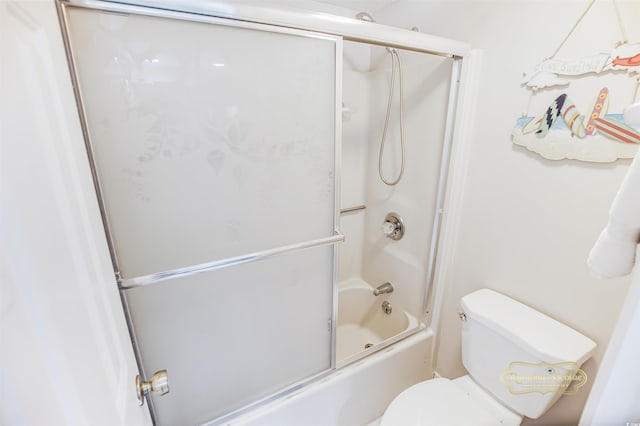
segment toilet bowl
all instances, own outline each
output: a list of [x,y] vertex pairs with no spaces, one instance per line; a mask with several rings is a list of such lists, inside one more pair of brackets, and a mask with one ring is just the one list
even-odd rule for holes
[[521,423],[522,417],[502,405],[488,395],[467,375],[454,380],[443,378],[437,378],[419,383],[407,389],[394,399],[387,409],[381,422],[381,426],[447,425],[452,426],[462,425],[485,426],[515,426]]
[[407,389],[397,396],[386,409],[380,426],[415,426],[422,425],[473,426],[520,425],[523,417],[538,418],[552,406],[570,386],[579,386],[562,378],[574,377],[579,368],[591,355],[596,346],[595,342],[563,324],[523,304],[494,291],[483,289],[463,297],[461,301],[462,337],[462,361],[469,374],[456,379],[436,378],[419,383]]

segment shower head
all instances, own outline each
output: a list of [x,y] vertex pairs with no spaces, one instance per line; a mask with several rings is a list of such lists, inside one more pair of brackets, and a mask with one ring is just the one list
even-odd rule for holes
[[[362,11],[364,12],[358,12],[355,16],[356,19],[372,23],[376,23],[376,22],[372,15],[368,12]],[[391,54],[397,53],[395,49],[389,47],[385,47],[386,51]],[[419,28],[415,26],[411,28],[411,31],[419,32]]]
[[[369,12],[363,12],[356,13],[355,17],[356,19],[365,21],[367,22],[376,23],[375,19],[373,17]],[[420,32],[420,29],[416,26],[414,26],[410,28],[410,30],[416,32]]]
[[360,12],[355,15],[356,20],[357,19],[362,20],[367,22],[376,23],[375,19],[373,17],[370,13],[366,12]]

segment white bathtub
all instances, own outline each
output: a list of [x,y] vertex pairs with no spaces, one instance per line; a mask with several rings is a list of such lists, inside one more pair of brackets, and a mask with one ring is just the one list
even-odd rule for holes
[[393,399],[402,391],[416,383],[433,378],[431,355],[433,339],[433,331],[426,327],[396,343],[337,370],[323,379],[302,388],[293,394],[276,400],[232,421],[224,423],[225,426],[272,426],[276,425],[289,426],[295,425],[316,426],[363,426],[380,417]]
[[[405,311],[402,307],[394,303],[393,293],[373,296],[373,287],[361,279],[352,279],[340,284],[339,289],[336,346],[336,358],[338,366],[346,364],[362,356],[365,351],[374,351],[380,348],[378,344],[409,331],[418,327],[417,319]],[[383,301],[389,301],[393,311],[389,314],[385,313],[382,307]]]

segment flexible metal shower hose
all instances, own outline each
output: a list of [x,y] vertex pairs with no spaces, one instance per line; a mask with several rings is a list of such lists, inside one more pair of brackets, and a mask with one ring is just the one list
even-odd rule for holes
[[[403,101],[403,80],[400,59],[396,49],[387,48],[387,51],[391,54],[392,62],[391,80],[385,122],[380,145],[379,156],[379,176],[383,183],[390,186],[396,185],[402,178],[404,171],[405,156],[404,139]],[[395,82],[395,68],[396,58],[397,60],[399,77],[400,103],[399,109],[400,129],[401,163],[400,171],[396,179],[392,180],[388,180],[384,177],[382,169],[383,155],[390,115]]]

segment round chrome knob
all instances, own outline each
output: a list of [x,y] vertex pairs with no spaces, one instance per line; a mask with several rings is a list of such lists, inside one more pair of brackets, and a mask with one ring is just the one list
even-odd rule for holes
[[393,212],[386,215],[385,219],[382,226],[382,230],[384,235],[394,240],[400,240],[403,236],[405,231],[403,222],[401,217],[396,213]]

